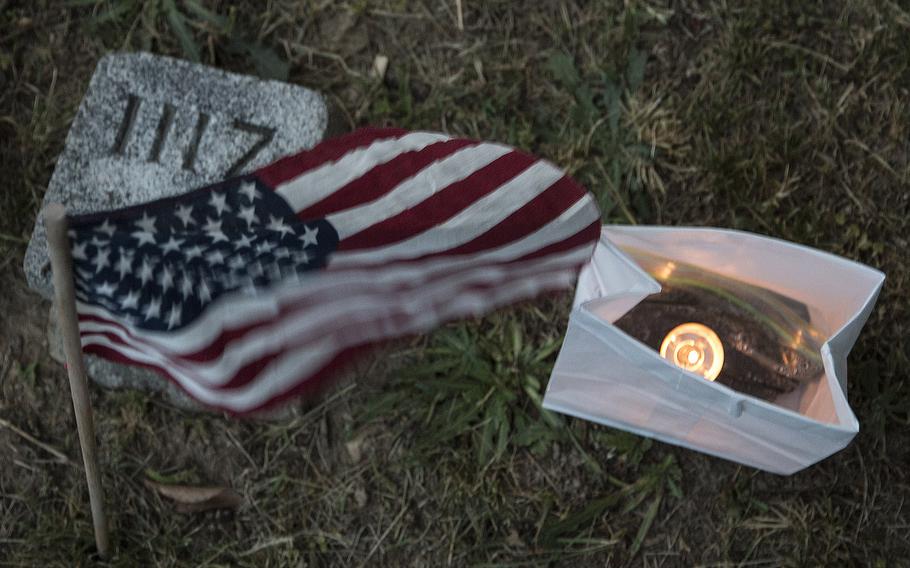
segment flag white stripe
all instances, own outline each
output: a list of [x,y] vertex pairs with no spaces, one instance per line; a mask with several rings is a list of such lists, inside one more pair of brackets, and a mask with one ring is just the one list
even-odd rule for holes
[[[454,296],[459,290],[473,286],[535,276],[542,271],[560,270],[578,266],[589,252],[587,245],[574,251],[524,262],[512,268],[497,266],[481,268],[455,278],[446,280],[420,290],[416,293],[408,291],[395,291],[391,293],[405,299],[391,303],[389,297],[369,287],[349,296],[345,296],[333,304],[320,305],[309,310],[305,319],[293,314],[287,314],[229,344],[221,357],[211,362],[173,361],[175,365],[196,376],[199,381],[210,386],[224,385],[242,367],[257,359],[261,354],[277,347],[275,338],[280,336],[282,344],[301,343],[322,335],[328,324],[350,319],[357,321],[383,321],[390,311],[397,310],[413,315],[424,313],[428,306]],[[97,333],[110,333],[129,343],[145,346],[152,349],[161,350],[140,339],[134,339],[115,325],[98,322],[82,322],[81,329],[85,338]]]
[[296,213],[324,199],[342,187],[366,174],[375,167],[388,161],[405,152],[420,150],[434,143],[451,139],[444,134],[421,132],[414,132],[398,138],[378,140],[365,147],[348,152],[341,159],[321,165],[279,185],[275,189],[290,205]]
[[538,277],[515,281],[514,285],[479,294],[465,293],[449,300],[443,299],[438,313],[425,311],[407,319],[403,325],[391,328],[382,321],[366,328],[363,324],[351,323],[358,328],[355,341],[344,344],[331,336],[325,337],[317,343],[308,345],[306,349],[288,349],[259,374],[256,380],[238,389],[220,390],[207,388],[176,369],[170,361],[156,352],[147,352],[137,347],[120,345],[102,336],[88,336],[83,344],[104,346],[138,362],[154,365],[167,371],[192,395],[202,402],[237,412],[252,410],[293,387],[303,375],[314,372],[329,362],[334,355],[345,349],[359,344],[428,330],[442,321],[472,313],[482,313],[494,307],[537,295],[543,291],[569,286],[578,276],[574,267]]
[[513,150],[509,147],[497,144],[483,143],[478,145],[465,147],[442,159],[428,165],[411,177],[403,181],[379,199],[326,216],[326,220],[334,226],[342,240],[376,223],[387,219],[419,204],[437,192],[465,178]]

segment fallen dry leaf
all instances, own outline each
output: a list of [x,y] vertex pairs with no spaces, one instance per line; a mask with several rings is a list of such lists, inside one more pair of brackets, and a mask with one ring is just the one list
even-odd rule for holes
[[360,462],[364,455],[364,451],[369,448],[369,443],[367,439],[367,432],[362,432],[344,444],[351,462],[355,464]]
[[182,513],[189,513],[205,511],[216,509],[235,509],[242,503],[242,497],[235,491],[228,487],[206,486],[166,485],[146,479],[144,482],[146,487],[175,502],[176,511]]
[[377,54],[374,59],[372,69],[371,67],[370,76],[381,81],[385,78],[389,63],[389,58],[386,56],[381,54]]
[[506,539],[506,543],[510,546],[516,548],[522,548],[527,547],[525,543],[521,538],[516,530],[512,529]]
[[354,490],[354,496],[355,502],[359,508],[363,508],[367,504],[368,498],[366,491],[363,487],[359,487]]

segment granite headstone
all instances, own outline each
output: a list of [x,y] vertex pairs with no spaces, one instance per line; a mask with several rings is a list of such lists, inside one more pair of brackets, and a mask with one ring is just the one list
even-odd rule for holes
[[[143,53],[106,55],[98,64],[70,130],[44,198],[44,203],[61,202],[74,214],[124,207],[188,191],[200,186],[255,169],[285,155],[314,146],[324,137],[328,123],[328,111],[323,97],[312,90],[281,82],[261,80],[175,59]],[[93,356],[86,356],[87,370],[95,382],[107,387],[164,391],[174,403],[187,408],[197,407],[182,391],[155,373],[140,368],[115,364]],[[39,215],[23,264],[30,287],[49,299],[53,294],[43,221]],[[49,336],[53,354],[59,344],[52,317]]]

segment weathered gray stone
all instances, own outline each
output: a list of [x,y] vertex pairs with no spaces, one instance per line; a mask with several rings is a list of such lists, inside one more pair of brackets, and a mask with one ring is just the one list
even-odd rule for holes
[[[264,165],[280,157],[316,145],[325,135],[329,116],[322,95],[302,87],[233,74],[183,61],[142,53],[108,55],[99,62],[73,123],[43,202],[61,202],[74,214],[124,207],[179,193]],[[187,406],[187,396],[156,374],[139,368],[113,364],[95,357],[87,357],[87,367],[93,379],[104,386],[165,390],[176,404]],[[53,294],[43,221],[39,216],[26,254],[24,266],[29,285],[48,299]]]

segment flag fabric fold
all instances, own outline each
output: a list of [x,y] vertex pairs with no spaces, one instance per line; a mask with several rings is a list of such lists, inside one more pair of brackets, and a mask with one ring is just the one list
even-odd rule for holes
[[387,339],[424,332],[446,322],[483,313],[549,291],[570,287],[591,255],[600,232],[600,216],[592,196],[554,165],[504,145],[396,129],[364,129],[323,143],[251,173],[177,196],[119,210],[69,217],[81,340],[85,352],[157,370],[203,404],[239,415],[257,411],[320,386],[363,349]]

